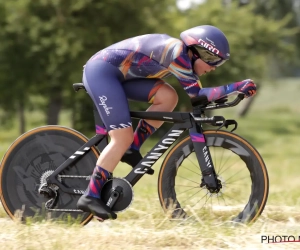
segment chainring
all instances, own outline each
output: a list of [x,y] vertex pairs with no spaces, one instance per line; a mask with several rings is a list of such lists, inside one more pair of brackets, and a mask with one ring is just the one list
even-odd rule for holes
[[111,196],[112,193],[118,186],[122,188],[122,192],[120,193],[119,197],[116,202],[112,207],[112,211],[116,213],[124,211],[131,205],[134,196],[132,186],[126,179],[122,178],[113,177],[113,178],[109,180],[104,184],[102,189],[101,192],[101,197],[103,202],[107,203],[107,202]]

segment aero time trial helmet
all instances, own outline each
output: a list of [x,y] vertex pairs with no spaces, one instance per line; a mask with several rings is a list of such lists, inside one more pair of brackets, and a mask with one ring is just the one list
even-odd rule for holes
[[203,26],[198,26],[184,31],[179,35],[186,46],[190,47],[195,57],[199,58],[209,65],[218,67],[228,60],[230,56],[230,52],[229,45],[228,41],[224,33],[219,29],[213,26],[207,25],[201,25]]

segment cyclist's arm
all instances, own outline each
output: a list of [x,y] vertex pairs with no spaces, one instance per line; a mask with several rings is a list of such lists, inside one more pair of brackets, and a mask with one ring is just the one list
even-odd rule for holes
[[245,80],[226,85],[217,87],[209,88],[203,88],[199,90],[198,96],[203,95],[207,96],[208,101],[214,101],[228,96],[237,92],[242,93],[246,96],[244,97],[249,97],[256,94],[256,86],[252,80],[251,79],[247,79]]
[[245,80],[222,86],[215,87],[209,88],[203,88],[199,79],[198,76],[193,73],[191,64],[189,59],[187,55],[182,55],[182,53],[179,57],[175,58],[169,66],[168,69],[179,81],[181,85],[186,92],[191,98],[204,95],[206,96],[209,102],[211,102],[223,98],[236,92],[244,93],[246,97],[253,96],[256,92],[256,87],[252,80],[250,79]]
[[178,80],[183,88],[189,96],[191,98],[196,97],[200,95],[204,95],[208,97],[208,101],[213,101],[217,99],[219,99],[227,95],[228,94],[226,90],[225,86],[218,87],[212,88],[202,88],[201,82],[200,81],[197,75],[194,74],[192,70],[190,60],[188,57],[181,56],[177,58],[170,64],[170,65],[168,69]]
[[182,87],[186,92],[189,96],[191,98],[196,97],[201,89],[202,88],[201,83],[198,77],[193,73],[191,63],[189,57],[186,55],[180,55],[179,57],[175,58],[169,66],[168,68],[169,72],[173,74],[178,80]]
[[203,88],[198,92],[198,96],[202,96],[202,95],[206,96],[209,102],[213,101],[226,97],[231,94],[235,92],[234,88],[235,90],[234,84],[231,84],[222,86],[207,88]]

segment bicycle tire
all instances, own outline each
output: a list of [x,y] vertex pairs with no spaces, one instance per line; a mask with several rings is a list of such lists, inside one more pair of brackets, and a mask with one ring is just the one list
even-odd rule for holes
[[[3,206],[7,214],[14,220],[21,219],[16,216],[16,212],[20,211],[23,219],[40,216],[50,218],[54,220],[70,220],[70,216],[76,221],[83,225],[87,224],[92,218],[92,214],[80,212],[50,212],[45,213],[44,203],[48,200],[38,193],[38,189],[41,182],[41,177],[45,178],[48,174],[52,172],[82,146],[89,139],[77,131],[67,127],[51,125],[52,126],[44,126],[33,129],[23,134],[14,141],[5,154],[1,162],[0,169],[0,198]],[[90,176],[96,163],[99,153],[94,146],[91,150],[78,160],[71,166],[67,168],[61,173],[65,175],[77,175]],[[54,209],[77,209],[76,205],[80,195],[76,195],[64,193],[59,188],[58,193],[58,202]],[[85,190],[88,184],[88,180],[83,178],[67,178],[60,181],[67,186]]]
[[[225,176],[226,178],[222,180],[222,188],[220,193],[216,194],[210,194],[206,188],[200,187],[201,177],[200,168],[196,160],[193,145],[188,135],[172,148],[165,158],[161,166],[158,178],[158,194],[161,206],[166,213],[169,213],[170,218],[188,218],[192,215],[197,216],[203,216],[200,218],[211,218],[205,214],[208,210],[214,219],[221,219],[233,222],[250,224],[254,222],[263,211],[268,198],[269,184],[268,172],[264,162],[261,156],[255,148],[247,141],[234,133],[225,131],[207,130],[204,133],[212,158],[216,172],[220,179]],[[234,198],[241,199],[237,202],[233,201],[225,202],[225,198],[232,198],[229,191],[233,191]],[[185,159],[195,158],[197,168],[191,169],[193,165]],[[235,175],[244,175],[250,179],[249,184],[243,179]],[[187,205],[181,205],[182,202],[186,203],[187,197],[190,197],[193,202]],[[232,180],[234,179],[241,184],[241,188],[236,188]],[[198,184],[191,186],[187,185],[188,179]],[[225,170],[222,165],[219,169],[218,163],[229,165]],[[229,157],[225,163],[221,157]],[[180,176],[185,172],[185,177]],[[183,171],[179,170],[182,166]],[[183,191],[181,194],[178,190]],[[239,164],[236,165],[235,160]]]

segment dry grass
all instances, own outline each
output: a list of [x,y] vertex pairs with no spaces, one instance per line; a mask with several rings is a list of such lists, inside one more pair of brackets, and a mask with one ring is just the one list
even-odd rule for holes
[[[170,221],[163,216],[156,216],[162,211],[155,211],[156,207],[149,213],[134,209],[130,209],[124,213],[125,217],[121,216],[120,220],[111,221],[107,221],[100,223],[94,220],[84,227],[75,224],[71,225],[48,221],[44,221],[33,223],[28,222],[24,224],[14,222],[6,218],[1,218],[0,241],[0,249],[22,249],[26,250],[43,249],[88,249],[92,248],[97,249],[168,249],[172,250],[191,249],[289,249],[299,249],[299,242],[291,243],[285,243],[271,244],[261,243],[261,236],[264,235],[274,236],[279,235],[293,235],[298,237],[300,230],[300,225],[298,221],[294,219],[296,214],[298,218],[300,214],[297,210],[290,207],[267,207],[263,216],[252,226],[239,225],[235,226],[196,217],[194,217],[194,221],[184,223],[176,221]],[[285,215],[285,218],[276,218],[277,213]],[[130,219],[129,213],[135,219]]]

